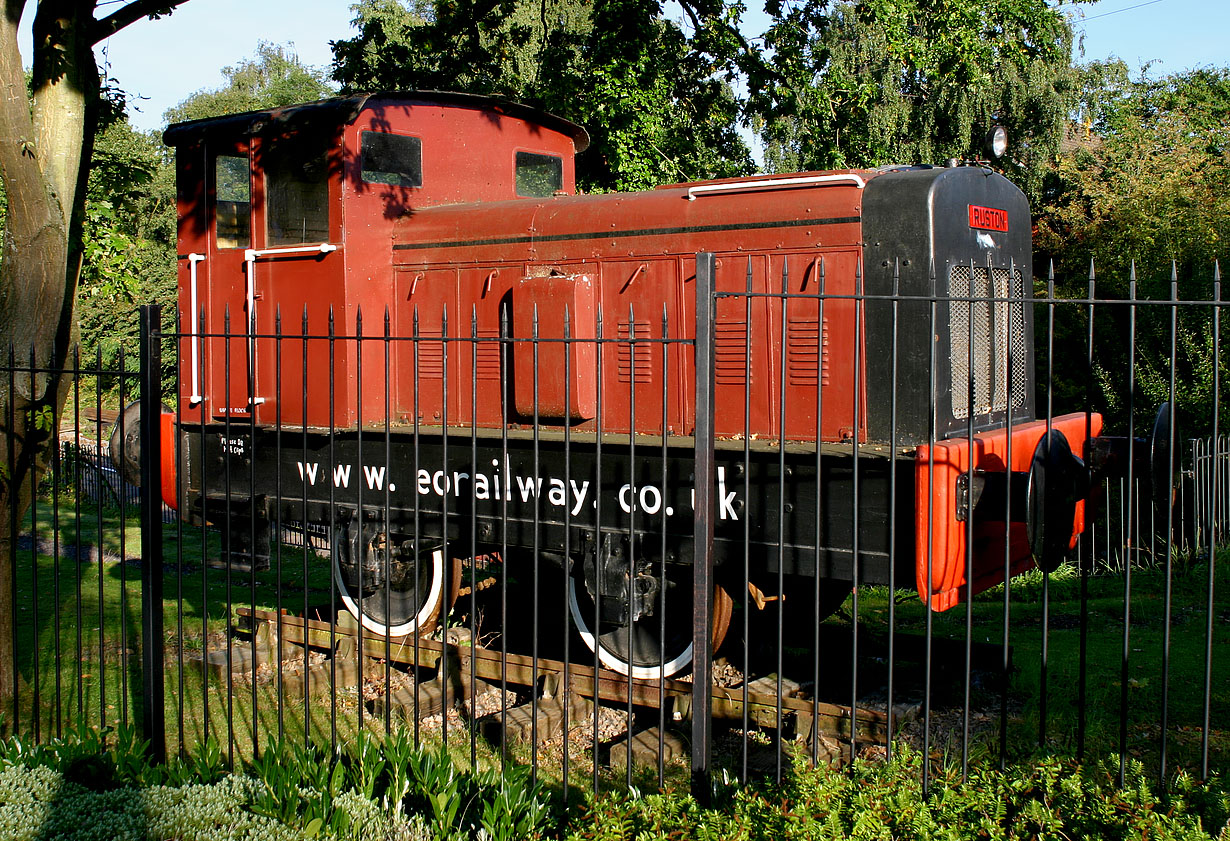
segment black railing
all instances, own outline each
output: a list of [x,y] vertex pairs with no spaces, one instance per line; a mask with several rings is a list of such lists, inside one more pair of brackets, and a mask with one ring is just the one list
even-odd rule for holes
[[[1041,750],[1145,762],[1162,778],[1181,767],[1203,777],[1226,768],[1224,721],[1230,713],[1217,547],[1226,528],[1230,453],[1220,423],[1220,363],[1200,368],[1183,355],[1184,330],[1205,329],[1218,362],[1219,292],[1209,301],[1097,297],[1092,282],[1075,297],[1028,296],[971,266],[968,285],[987,294],[948,297],[935,277],[928,295],[864,293],[862,273],[840,295],[826,289],[822,265],[803,280],[753,286],[751,260],[697,256],[696,312],[607,310],[581,325],[574,314],[486,324],[475,314],[418,311],[320,324],[221,320],[165,337],[152,310],[143,321],[140,377],[77,364],[66,409],[53,419],[61,443],[10,542],[18,687],[9,709],[13,729],[41,738],[75,727],[139,721],[158,752],[182,753],[213,736],[232,758],[252,756],[288,739],[329,743],[405,727],[420,744],[464,744],[471,765],[521,763],[561,790],[687,782],[703,797],[715,770],[780,776],[794,759],[838,763],[912,746],[938,761],[1007,763]],[[1018,435],[1033,420],[1100,443],[1076,448],[1084,530],[1059,559],[1034,532],[1055,525],[1027,508],[1030,460]],[[136,507],[102,457],[111,416],[140,398],[142,488],[173,488],[179,516],[163,522],[160,494],[144,493]],[[158,351],[166,339],[199,368],[164,395]],[[1000,472],[963,457],[1005,428]],[[50,372],[8,357],[9,404],[21,380]],[[910,331],[932,337],[929,355],[900,352]],[[1018,360],[1032,320],[1037,371]],[[1031,544],[1048,571],[1021,561],[1018,546]],[[945,534],[977,534],[943,557]],[[173,405],[174,437],[163,437],[162,402]],[[1163,402],[1183,424],[1151,424]]]

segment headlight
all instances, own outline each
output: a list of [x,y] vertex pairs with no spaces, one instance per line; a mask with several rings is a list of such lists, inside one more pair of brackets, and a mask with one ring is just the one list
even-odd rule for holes
[[994,159],[1000,159],[1006,154],[1008,146],[1008,137],[1006,129],[1002,126],[995,126],[988,132],[985,143],[986,150],[990,157]]

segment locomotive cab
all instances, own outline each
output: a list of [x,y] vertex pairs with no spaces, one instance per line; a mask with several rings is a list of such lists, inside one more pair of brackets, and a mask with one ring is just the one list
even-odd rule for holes
[[[394,221],[437,206],[569,193],[574,190],[574,155],[589,142],[582,128],[514,104],[458,94],[418,94],[413,97],[361,96],[175,124],[164,133],[165,143],[176,148],[180,308],[188,344],[183,350],[184,413],[190,421],[345,426],[356,422],[355,406],[301,377],[302,364],[275,360],[273,335],[302,335],[303,324],[323,335],[331,322],[337,335],[347,335],[364,304],[371,324],[378,326],[391,278],[390,245]],[[353,348],[342,342],[334,346],[335,357],[311,359],[308,367],[325,366],[353,379]]]

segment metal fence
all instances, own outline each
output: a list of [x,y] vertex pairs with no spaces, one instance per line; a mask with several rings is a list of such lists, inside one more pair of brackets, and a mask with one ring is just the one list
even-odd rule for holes
[[[788,259],[753,278],[752,262],[697,256],[694,313],[602,311],[587,325],[566,309],[516,324],[505,310],[494,323],[444,309],[323,323],[194,325],[164,336],[155,310],[144,313],[140,376],[80,365],[46,477],[10,539],[18,690],[8,712],[15,729],[41,739],[76,727],[139,723],[159,754],[185,752],[213,737],[235,761],[295,740],[347,744],[361,731],[409,730],[421,745],[446,745],[458,763],[528,765],[537,779],[562,790],[689,783],[703,797],[716,773],[782,776],[796,760],[833,764],[919,750],[926,779],[937,763],[1013,762],[1042,751],[1145,764],[1163,778],[1182,767],[1203,777],[1227,767],[1227,714],[1225,573],[1215,551],[1225,527],[1230,448],[1220,429],[1220,289],[1209,300],[1145,299],[1132,283],[1117,297],[1014,286],[970,266],[962,291],[934,279],[927,293],[902,294],[891,266],[836,293],[819,273],[792,286]],[[1044,430],[1085,428],[1075,458],[1084,527],[1042,571],[1020,556],[1051,523],[1029,509],[1030,460],[987,438],[1036,420]],[[157,493],[134,505],[102,458],[109,413],[141,397],[141,485],[175,499],[179,514],[164,522]],[[178,381],[163,395],[161,347],[176,347]],[[949,563],[938,533],[971,535]],[[1005,468],[957,455],[960,446],[1001,456]],[[1161,402],[1186,424],[1149,427]],[[38,370],[9,360],[8,383]],[[175,406],[168,438],[159,414],[162,401]],[[1032,329],[1037,366],[1026,366]]]

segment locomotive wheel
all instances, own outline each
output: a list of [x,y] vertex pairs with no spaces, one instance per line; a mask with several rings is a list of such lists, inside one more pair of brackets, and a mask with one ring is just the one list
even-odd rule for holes
[[459,592],[462,569],[461,559],[453,558],[446,582],[446,568],[441,549],[437,548],[418,555],[409,571],[399,583],[378,587],[356,599],[352,587],[348,585],[335,557],[333,569],[335,582],[346,610],[363,624],[364,628],[378,635],[396,637],[417,633],[423,635],[431,632],[456,601]]
[[[667,579],[665,603],[665,638],[662,634],[662,617],[656,613],[635,620],[631,623],[601,628],[596,637],[592,630],[595,616],[595,604],[582,579],[574,574],[569,577],[569,608],[583,641],[592,652],[596,649],[602,665],[619,673],[637,679],[656,679],[681,673],[693,660],[691,590],[692,583],[688,575]],[[712,650],[716,651],[726,636],[732,616],[733,602],[727,591],[715,584],[712,616],[710,621]]]

